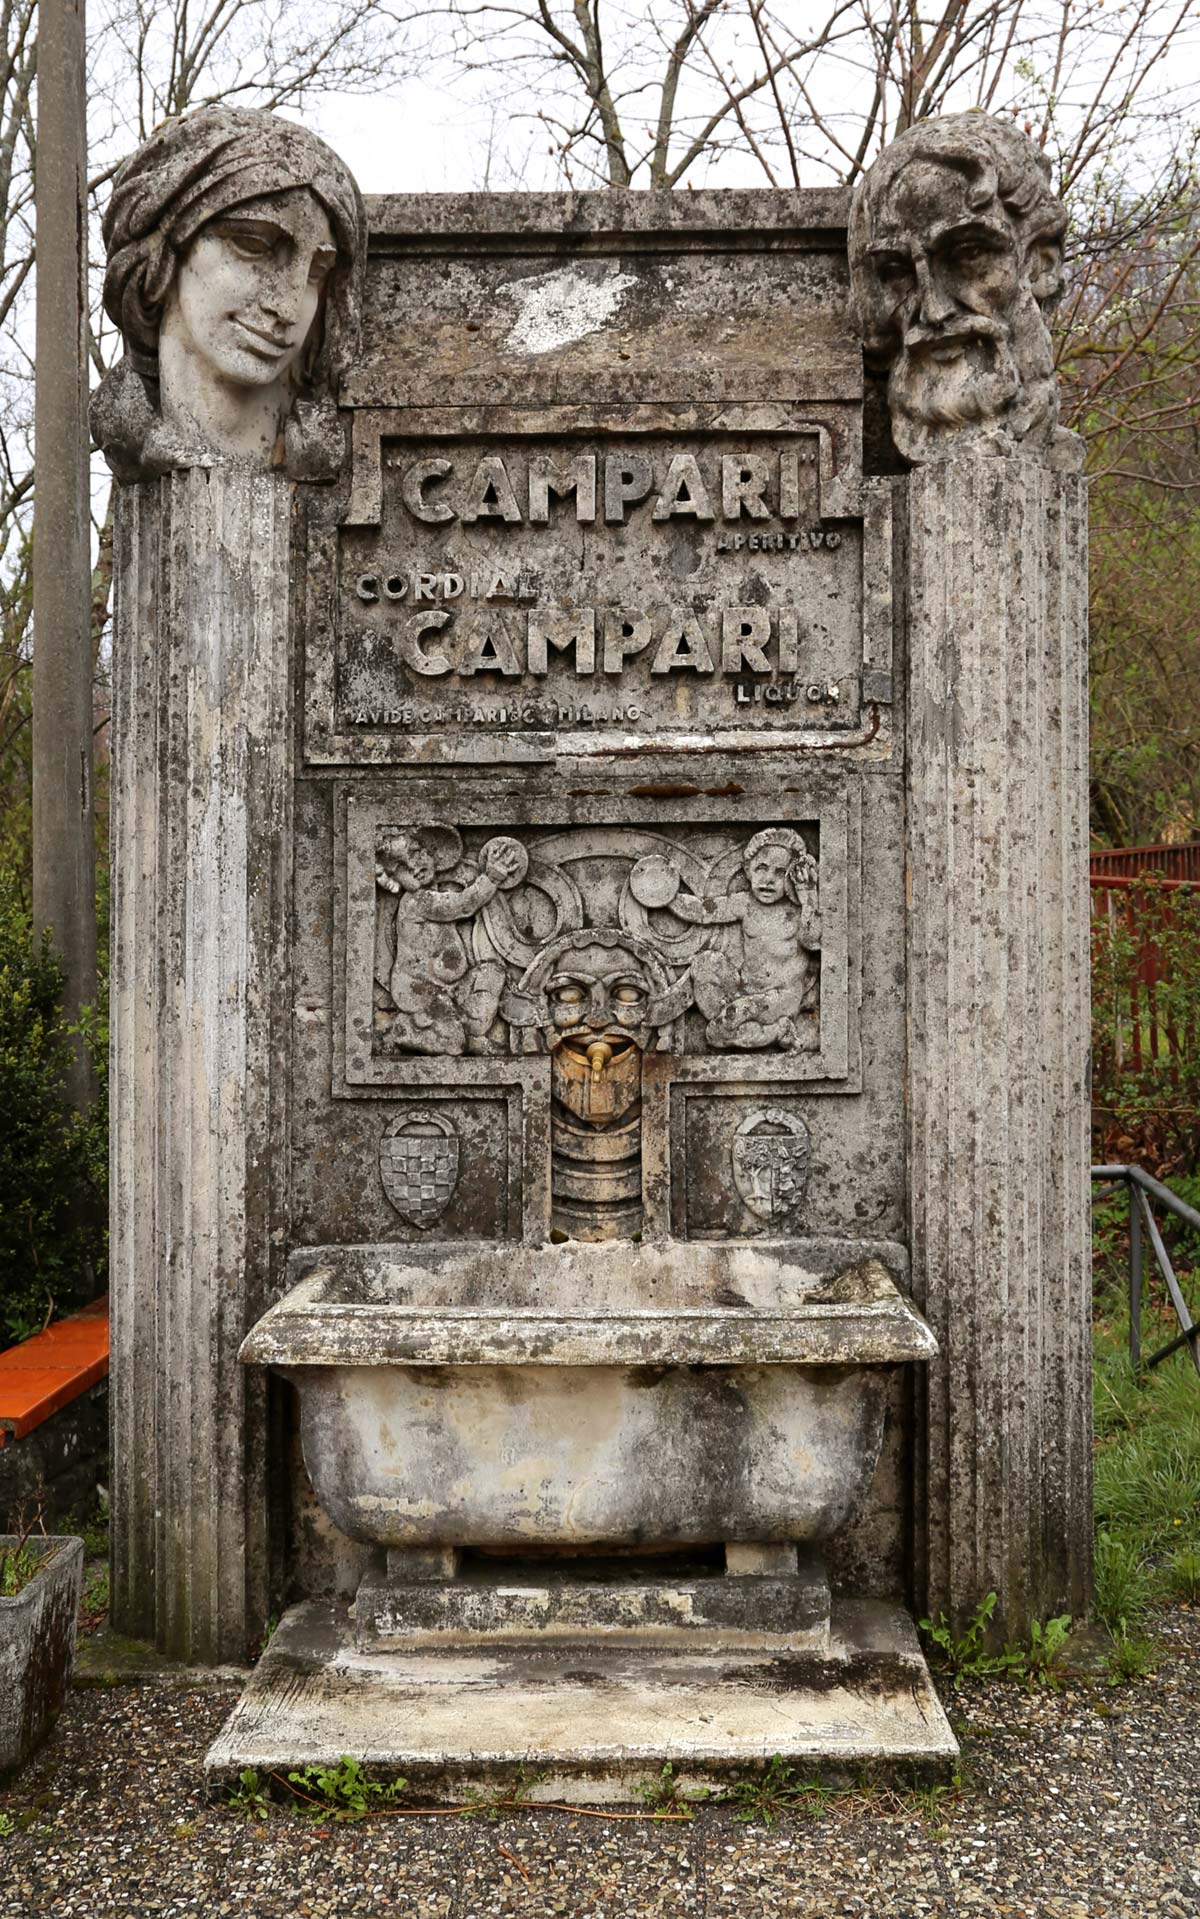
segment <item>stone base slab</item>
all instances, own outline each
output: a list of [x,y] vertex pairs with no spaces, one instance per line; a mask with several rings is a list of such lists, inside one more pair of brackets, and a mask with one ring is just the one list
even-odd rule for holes
[[422,1801],[451,1801],[522,1779],[522,1793],[534,1801],[626,1802],[669,1761],[685,1789],[756,1772],[777,1755],[806,1774],[855,1772],[863,1766],[944,1776],[959,1752],[905,1612],[881,1601],[836,1601],[829,1655],[703,1648],[676,1639],[671,1648],[631,1649],[587,1639],[381,1653],[359,1650],[347,1608],[308,1600],[286,1613],[237,1706],[206,1757],[206,1775],[215,1787],[250,1766],[263,1775],[352,1755],[380,1774],[406,1776]]
[[619,1640],[623,1644],[672,1645],[684,1634],[692,1651],[698,1644],[828,1653],[831,1593],[825,1569],[816,1554],[798,1556],[794,1546],[783,1549],[794,1570],[786,1575],[750,1575],[650,1580],[628,1574],[603,1579],[557,1576],[547,1567],[514,1566],[509,1576],[462,1577],[437,1583],[417,1580],[398,1582],[390,1574],[368,1572],[359,1587],[353,1611],[358,1650],[402,1650],[451,1641],[489,1645],[538,1639]]

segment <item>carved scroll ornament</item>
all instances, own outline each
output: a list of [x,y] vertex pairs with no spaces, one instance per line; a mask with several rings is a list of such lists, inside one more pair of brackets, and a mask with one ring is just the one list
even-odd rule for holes
[[924,120],[898,136],[856,187],[850,218],[849,248],[852,285],[869,365],[886,374],[895,446],[914,465],[956,457],[1029,454],[1060,470],[1080,470],[1083,448],[1077,436],[1058,426],[1058,394],[1048,319],[1062,292],[1066,211],[1051,189],[1049,163],[1018,127],[977,111]]

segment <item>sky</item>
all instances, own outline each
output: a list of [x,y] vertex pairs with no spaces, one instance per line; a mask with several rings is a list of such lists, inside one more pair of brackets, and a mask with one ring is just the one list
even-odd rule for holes
[[[333,94],[309,98],[302,116],[347,160],[365,193],[474,190],[480,187],[546,189],[563,184],[547,149],[547,132],[530,117],[531,106],[552,112],[563,99],[552,76],[542,69],[527,91],[530,69],[511,67],[503,83],[492,73],[472,73],[438,55],[439,42],[430,39],[424,58],[415,52],[385,92],[363,97]],[[1169,58],[1151,62],[1151,81],[1141,97],[1142,107],[1164,112],[1161,131],[1195,125],[1200,97],[1200,0],[1026,0],[1019,13],[1024,30],[1045,33],[1028,68],[1016,59],[994,107],[1011,102],[1040,120],[1047,89],[1042,58],[1055,44],[1064,6],[1078,22],[1066,42],[1068,52],[1058,96],[1064,134],[1072,124],[1075,104],[1091,100],[1103,75],[1109,99],[1119,90],[1119,72],[1140,57],[1126,39],[1130,16],[1145,9],[1141,59],[1174,23]],[[826,111],[832,104],[844,136],[852,146],[866,117],[875,74],[865,70],[862,31],[852,33],[844,46],[821,56],[817,94]],[[767,185],[764,173],[729,121],[735,149],[691,170],[689,183],[730,187]],[[712,76],[698,57],[685,68],[677,102],[678,118],[705,119],[714,102]],[[634,52],[631,39],[628,63],[622,64],[624,48],[608,45],[618,80],[661,78],[662,52],[651,42]],[[757,49],[741,47],[735,8],[715,44],[726,65],[744,74],[757,70]],[[781,0],[774,10],[784,18],[827,10],[820,0]],[[1120,162],[1123,173],[1157,157],[1125,141]],[[644,1],[608,0],[610,16],[638,18]],[[955,109],[975,104],[969,70],[949,104]],[[829,184],[832,175],[803,160],[800,173],[806,185]],[[654,83],[635,98],[647,115],[657,112],[658,88]],[[676,14],[668,5],[657,22],[660,32]],[[621,115],[636,118],[636,110],[624,102]],[[1095,160],[1105,163],[1102,140]],[[770,106],[764,93],[757,111]]]

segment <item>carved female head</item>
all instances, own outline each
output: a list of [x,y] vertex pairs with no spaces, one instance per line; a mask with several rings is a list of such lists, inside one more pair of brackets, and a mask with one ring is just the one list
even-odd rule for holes
[[337,155],[307,130],[267,113],[215,106],[163,125],[118,172],[103,226],[108,254],[103,304],[125,341],[126,358],[98,391],[92,409],[93,434],[120,478],[148,477],[174,467],[232,460],[263,467],[284,464],[299,478],[331,477],[340,449],[333,403],[338,377],[358,342],[366,217],[356,183]]

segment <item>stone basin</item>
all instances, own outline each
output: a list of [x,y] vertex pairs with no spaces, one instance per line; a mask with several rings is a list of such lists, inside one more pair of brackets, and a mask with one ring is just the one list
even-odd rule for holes
[[932,1333],[901,1290],[905,1252],[892,1242],[821,1241],[767,1246],[678,1243],[505,1247],[456,1244],[308,1249],[291,1257],[292,1287],[252,1330],[240,1350],[243,1363],[270,1365],[298,1388],[304,1458],[319,1502],[338,1527],[352,1538],[392,1548],[674,1547],[735,1542],[820,1541],[843,1526],[871,1481],[881,1445],[890,1369],[936,1352]]

